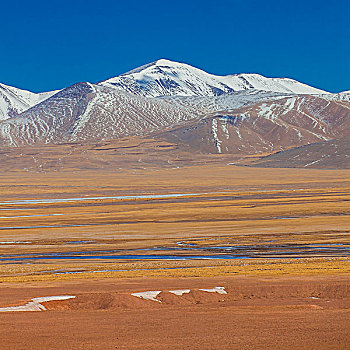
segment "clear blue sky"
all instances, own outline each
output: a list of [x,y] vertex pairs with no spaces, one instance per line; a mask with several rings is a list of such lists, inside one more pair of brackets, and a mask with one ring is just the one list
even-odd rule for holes
[[248,72],[258,73],[271,77],[290,77],[325,90],[336,92],[350,89],[350,0],[327,1],[303,0],[286,1],[222,0],[216,1],[194,0],[121,0],[70,0],[39,0],[5,1],[1,2],[0,82],[34,91],[41,91],[62,88],[80,81],[98,82],[159,58],[165,58],[188,63],[212,73],[221,75]]

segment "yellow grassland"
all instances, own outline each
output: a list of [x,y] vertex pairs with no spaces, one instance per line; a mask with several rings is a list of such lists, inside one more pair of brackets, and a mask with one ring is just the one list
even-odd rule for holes
[[163,262],[163,261],[123,263],[71,264],[17,265],[0,266],[0,283],[37,282],[51,282],[73,280],[111,278],[131,278],[150,277],[154,278],[195,277],[242,276],[264,276],[268,277],[288,275],[294,276],[333,275],[348,275],[350,272],[350,259],[346,258],[310,258],[306,259],[256,259],[252,260],[238,259],[233,262],[229,260],[211,261]]

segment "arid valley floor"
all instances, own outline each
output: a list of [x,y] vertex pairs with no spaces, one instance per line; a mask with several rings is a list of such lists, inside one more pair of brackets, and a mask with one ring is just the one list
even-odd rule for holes
[[[0,308],[22,306],[34,298],[54,296],[73,296],[69,299],[45,301],[41,312],[0,312],[0,349],[315,349],[349,349],[350,339],[350,205],[350,170],[314,169],[274,169],[234,165],[247,164],[250,160],[235,159],[228,155],[191,155],[162,141],[133,139],[102,143],[93,147],[70,145],[2,149],[0,183]],[[157,292],[149,299],[150,294],[132,295],[132,293]]]

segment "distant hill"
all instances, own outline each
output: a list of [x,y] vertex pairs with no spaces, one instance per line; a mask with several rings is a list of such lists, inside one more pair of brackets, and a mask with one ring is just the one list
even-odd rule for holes
[[350,138],[345,138],[343,139],[339,139],[312,144],[277,153],[263,158],[253,163],[252,165],[262,167],[285,168],[318,168],[341,169],[350,169]]

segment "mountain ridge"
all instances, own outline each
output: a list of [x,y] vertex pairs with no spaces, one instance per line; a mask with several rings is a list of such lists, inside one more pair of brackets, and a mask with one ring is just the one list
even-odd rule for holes
[[[187,64],[164,59],[159,59],[141,66],[119,75],[96,83],[95,85],[108,86],[146,97],[177,96],[217,96],[232,92],[243,91],[251,89],[288,94],[302,93],[313,94],[331,94],[325,91],[304,84],[290,78],[268,78],[256,73],[240,73],[221,76],[208,73],[200,69]],[[0,83],[0,121],[13,117],[25,111],[57,93],[62,90],[56,90],[45,92],[37,93]],[[153,67],[162,71],[161,76],[157,77],[153,71],[149,75],[149,70]],[[347,94],[350,92],[347,91],[332,95],[343,96],[342,99],[348,99]],[[185,69],[188,80],[178,75]],[[169,73],[164,67],[180,70],[179,72],[173,71]],[[142,77],[141,81],[133,78],[135,74]],[[165,75],[168,87],[164,86],[164,78]],[[184,84],[181,84],[180,80],[184,80]]]
[[208,73],[198,68],[189,65],[185,63],[176,62],[165,59],[158,60],[139,67],[115,77],[99,82],[98,85],[108,86],[127,91],[136,94],[140,94],[146,97],[173,96],[216,96],[221,94],[251,89],[284,93],[325,94],[329,93],[289,78],[268,78],[256,73],[244,73],[221,76]]

